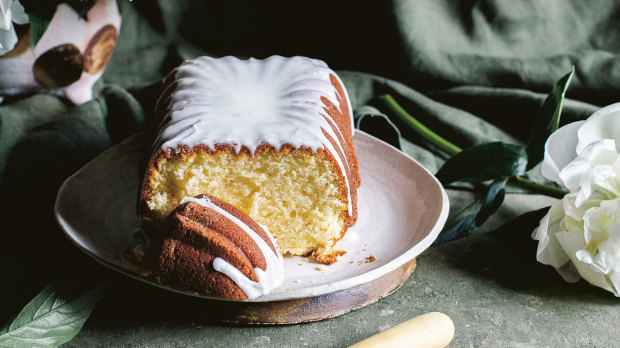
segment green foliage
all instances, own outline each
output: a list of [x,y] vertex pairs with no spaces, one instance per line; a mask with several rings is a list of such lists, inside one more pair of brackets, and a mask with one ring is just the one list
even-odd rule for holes
[[84,323],[89,316],[98,300],[103,295],[110,285],[110,280],[96,281],[87,277],[74,277],[55,281],[47,286],[25,306],[13,321],[0,328],[0,347],[54,347],[69,341],[80,331]]
[[461,149],[438,135],[426,127],[410,114],[401,106],[397,102],[391,95],[387,94],[379,96],[379,97],[400,121],[409,127],[409,129],[413,131],[426,141],[436,146],[443,151],[451,155],[461,152]]
[[544,156],[544,147],[546,142],[550,135],[558,129],[563,102],[566,91],[574,73],[575,70],[573,66],[571,71],[556,82],[552,90],[543,103],[535,119],[535,121],[526,149],[528,156],[528,161],[527,170],[531,169],[541,162]]
[[405,110],[388,94],[379,97],[396,117],[424,140],[451,155],[435,175],[445,187],[457,181],[479,184],[492,180],[491,184],[483,185],[484,189],[473,202],[450,219],[434,244],[438,244],[458,237],[478,227],[502,205],[504,199],[506,182],[534,192],[560,198],[567,192],[560,188],[534,182],[522,176],[526,171],[535,167],[544,158],[544,146],[549,136],[558,129],[564,96],[574,72],[574,66],[569,73],[556,82],[553,89],[542,105],[538,113],[526,148],[516,145],[499,142],[487,143],[462,150],[426,127]]
[[462,236],[471,231],[477,228],[485,222],[491,215],[497,211],[503,202],[505,195],[505,185],[508,179],[504,179],[496,180],[486,187],[485,193],[481,195],[473,202],[458,213],[447,222],[445,227],[432,245],[440,244]]
[[461,181],[475,183],[479,183],[498,178],[509,177],[523,174],[527,163],[527,155],[524,148],[520,146],[498,142],[492,142],[468,148],[455,155],[445,162],[436,175],[440,182],[445,186],[457,181]]

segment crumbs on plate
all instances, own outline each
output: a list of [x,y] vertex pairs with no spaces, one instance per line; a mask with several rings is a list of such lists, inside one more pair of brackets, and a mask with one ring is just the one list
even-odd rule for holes
[[315,268],[318,271],[325,273],[328,271],[328,268],[325,266],[322,265]]

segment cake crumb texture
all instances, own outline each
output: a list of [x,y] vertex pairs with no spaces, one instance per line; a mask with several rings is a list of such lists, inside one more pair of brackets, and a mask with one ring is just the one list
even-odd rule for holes
[[228,202],[268,228],[274,236],[282,252],[297,255],[313,254],[317,261],[328,264],[335,262],[344,252],[332,249],[333,245],[344,233],[342,226],[346,226],[346,203],[341,200],[343,188],[340,184],[333,163],[328,158],[301,151],[286,151],[275,153],[271,151],[258,152],[253,156],[221,151],[211,155],[208,151],[201,151],[190,157],[173,156],[164,162],[153,178],[150,199],[147,203],[149,210],[156,213],[155,220],[163,220],[179,203],[185,197],[206,193]]

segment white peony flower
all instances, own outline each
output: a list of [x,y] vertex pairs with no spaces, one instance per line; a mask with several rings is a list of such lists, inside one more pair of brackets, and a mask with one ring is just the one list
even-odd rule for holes
[[542,172],[545,177],[567,188],[569,192],[562,200],[553,205],[532,235],[539,243],[537,253],[537,261],[555,267],[566,281],[575,282],[583,278],[592,284],[612,292],[620,298],[620,102],[603,108],[592,115],[588,120],[572,123],[561,128],[551,135],[546,144]]
[[18,38],[13,27],[13,23],[20,24],[25,24],[29,22],[28,17],[23,7],[18,0],[0,0],[0,56],[4,55],[12,50],[17,42]]

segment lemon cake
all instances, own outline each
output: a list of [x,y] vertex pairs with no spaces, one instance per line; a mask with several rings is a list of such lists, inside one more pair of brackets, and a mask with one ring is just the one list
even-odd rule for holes
[[184,197],[209,194],[233,205],[270,230],[282,253],[307,256],[312,254],[319,263],[332,264],[343,252],[333,246],[357,220],[357,190],[360,185],[359,168],[353,145],[353,123],[351,105],[344,85],[337,75],[323,61],[302,57],[273,56],[263,60],[255,59],[242,60],[234,57],[213,58],[203,57],[186,61],[170,73],[164,82],[163,91],[156,107],[156,119],[151,156],[145,171],[138,206],[144,225],[156,231]]

